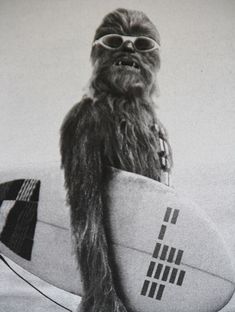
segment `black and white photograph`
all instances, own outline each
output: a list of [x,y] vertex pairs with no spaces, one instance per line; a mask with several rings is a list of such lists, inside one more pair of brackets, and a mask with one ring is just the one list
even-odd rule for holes
[[235,0],[145,0],[103,0],[0,0],[0,147],[0,312],[235,312],[235,59]]

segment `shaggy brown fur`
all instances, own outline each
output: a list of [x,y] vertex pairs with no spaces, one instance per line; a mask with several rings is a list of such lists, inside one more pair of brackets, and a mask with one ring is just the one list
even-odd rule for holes
[[[105,191],[110,177],[109,166],[143,175],[159,181],[161,175],[159,135],[155,128],[157,121],[152,98],[156,90],[156,73],[160,66],[159,51],[140,53],[124,44],[119,50],[109,50],[99,45],[93,46],[91,56],[93,67],[93,73],[90,83],[90,95],[85,95],[83,99],[71,109],[64,121],[61,131],[61,146],[62,164],[65,174],[65,183],[67,190],[67,199],[71,209],[71,224],[76,243],[76,252],[79,266],[82,276],[84,291],[81,306],[82,311],[89,312],[123,312],[131,309],[128,305],[128,300],[118,286],[118,280],[115,271],[116,265],[109,242],[108,208]],[[95,34],[95,40],[106,34],[113,33],[136,36],[142,35],[150,37],[160,43],[159,32],[146,16],[141,12],[122,9],[118,9],[106,16]],[[115,66],[115,61],[124,59],[133,60],[141,66],[139,71],[123,66]]]

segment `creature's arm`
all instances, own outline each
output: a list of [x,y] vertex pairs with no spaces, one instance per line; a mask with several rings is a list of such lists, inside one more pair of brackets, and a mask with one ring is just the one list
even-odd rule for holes
[[[71,208],[71,223],[76,245],[76,251],[84,286],[84,295],[83,299],[89,306],[89,299],[91,305],[99,306],[99,302],[93,302],[106,296],[107,300],[112,293],[110,290],[114,291],[111,271],[108,259],[108,250],[103,218],[104,214],[104,189],[105,185],[104,170],[104,163],[102,153],[102,130],[100,126],[101,121],[93,105],[92,101],[88,99],[84,99],[80,103],[73,107],[65,119],[61,131],[61,145],[62,165],[65,175],[65,183],[67,190],[67,200]],[[92,293],[92,298],[88,297]]]

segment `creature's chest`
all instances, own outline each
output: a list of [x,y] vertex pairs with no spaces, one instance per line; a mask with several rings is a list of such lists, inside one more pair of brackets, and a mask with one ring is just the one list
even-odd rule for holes
[[110,125],[109,130],[105,134],[105,144],[104,148],[108,163],[113,166],[117,167],[121,169],[141,174],[162,182],[168,185],[168,175],[171,166],[170,149],[163,128],[156,123],[150,122],[143,122],[138,120],[134,122],[128,119],[121,118],[121,120],[117,120]]

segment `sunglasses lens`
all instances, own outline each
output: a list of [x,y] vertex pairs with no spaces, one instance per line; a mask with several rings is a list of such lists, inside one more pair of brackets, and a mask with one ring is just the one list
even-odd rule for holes
[[147,38],[140,38],[142,37],[135,39],[135,46],[137,50],[144,51],[150,50],[154,48],[155,46],[154,41],[151,40]]
[[118,48],[122,45],[123,41],[121,36],[115,35],[111,35],[113,36],[107,36],[103,37],[103,41],[102,39],[103,44],[104,44],[109,47],[114,48]]

